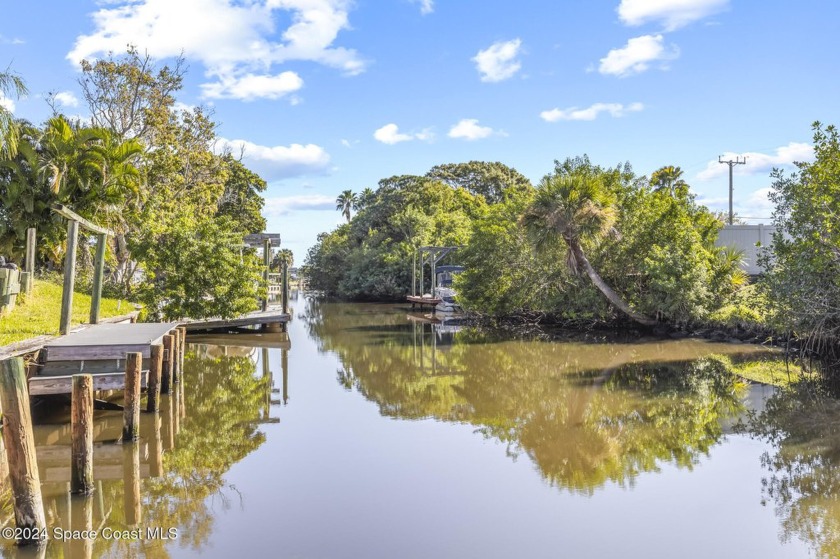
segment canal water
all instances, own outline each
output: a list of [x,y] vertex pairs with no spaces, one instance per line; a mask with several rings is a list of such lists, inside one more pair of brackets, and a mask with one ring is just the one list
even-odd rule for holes
[[[41,554],[16,549],[6,537],[0,552],[7,557],[138,557],[439,558],[578,558],[837,557],[840,552],[840,448],[832,426],[840,416],[829,405],[821,408],[821,423],[803,422],[799,401],[765,386],[748,384],[729,372],[733,365],[779,359],[761,346],[720,344],[697,340],[605,340],[602,335],[511,338],[411,315],[398,306],[318,302],[297,297],[289,330],[290,350],[273,338],[269,348],[193,343],[188,348],[184,381],[173,396],[164,397],[160,417],[143,415],[140,443],[120,445],[121,413],[97,411],[94,473],[98,490],[90,497],[69,496],[69,430],[66,409],[36,427],[37,453],[51,540]],[[2,495],[2,522],[14,526],[8,489]]]

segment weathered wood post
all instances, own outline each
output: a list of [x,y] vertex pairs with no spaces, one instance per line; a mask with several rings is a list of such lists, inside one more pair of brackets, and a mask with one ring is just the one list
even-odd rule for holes
[[142,504],[140,496],[140,451],[139,444],[135,442],[123,446],[123,470],[124,492],[124,512],[126,525],[135,526],[141,522],[142,512]]
[[137,441],[139,433],[140,409],[140,395],[142,368],[142,353],[136,352],[126,353],[126,362],[125,381],[123,441]]
[[24,293],[28,295],[32,292],[34,282],[36,250],[36,228],[27,228],[25,259],[25,264],[24,269],[27,274],[27,278],[24,286],[23,287]]
[[268,294],[269,287],[269,275],[271,259],[271,240],[267,238],[264,241],[264,284],[266,291],[266,295],[262,302],[262,311],[268,311],[269,293]]
[[150,363],[147,384],[147,406],[146,411],[150,413],[157,413],[159,410],[161,387],[161,379],[162,373],[164,348],[162,344],[153,344],[151,347]]
[[90,324],[98,324],[99,320],[100,309],[105,258],[107,235],[103,233],[97,233],[96,257],[95,257],[91,304],[89,320]]
[[47,528],[40,486],[40,481],[36,458],[28,389],[23,360],[18,357],[0,362],[0,405],[3,411],[3,435],[9,466],[9,472],[14,498],[14,507],[16,527],[22,530],[23,538],[18,539],[19,545],[38,544],[44,543]]
[[171,389],[172,379],[173,358],[174,338],[172,335],[167,334],[163,336],[163,345],[164,353],[161,380],[161,387],[160,389],[162,394],[169,394]]
[[185,356],[186,336],[186,327],[179,327],[177,328],[179,335],[179,352],[178,356],[179,368],[179,380],[183,382],[183,376]]
[[172,371],[170,385],[178,384],[180,375],[179,365],[180,343],[180,336],[177,328],[173,328],[167,333],[173,337],[172,356]]
[[71,493],[87,494],[92,492],[94,488],[93,471],[93,408],[94,404],[93,391],[93,377],[88,374],[73,375],[72,382],[71,423],[72,440],[71,485]]
[[288,264],[285,260],[282,265],[282,311],[284,314],[288,313],[289,291],[289,285]]
[[72,306],[75,278],[76,257],[78,240],[78,222],[74,220],[69,220],[67,231],[67,245],[65,257],[64,278],[59,331],[61,335],[65,335],[69,332],[72,316]]

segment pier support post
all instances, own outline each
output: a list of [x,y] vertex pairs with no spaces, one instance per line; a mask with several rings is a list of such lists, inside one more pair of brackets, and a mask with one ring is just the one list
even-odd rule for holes
[[98,324],[99,320],[104,268],[106,245],[107,236],[101,232],[97,237],[96,254],[95,258],[94,269],[91,304],[89,320],[90,324]]
[[185,356],[186,334],[186,327],[178,327],[177,329],[179,336],[179,347],[178,358],[179,366],[178,368],[179,372],[178,377],[179,381],[183,381],[183,373]]
[[266,295],[262,302],[262,311],[264,312],[268,310],[269,293],[268,294],[269,286],[269,276],[271,260],[271,239],[265,239],[264,244],[264,286],[266,290]]
[[23,360],[18,358],[0,361],[0,403],[3,413],[3,435],[9,466],[9,475],[13,492],[16,527],[24,530],[29,537],[17,540],[19,545],[36,544],[43,544],[44,540],[40,537],[47,530],[40,486],[40,479],[37,465],[27,382]]
[[142,353],[136,352],[126,354],[125,390],[124,403],[124,414],[123,441],[137,441],[139,434],[140,408],[140,396],[142,365]]
[[78,494],[87,494],[92,492],[94,488],[93,471],[93,408],[94,404],[93,391],[93,377],[88,374],[73,375],[72,382],[71,423],[72,440],[71,485],[71,492]]
[[288,314],[289,291],[289,274],[288,263],[284,261],[282,265],[282,311],[284,314]]
[[151,348],[150,364],[147,383],[147,406],[146,411],[150,413],[158,413],[161,388],[161,378],[162,374],[164,349],[162,344],[153,344]]
[[179,382],[180,372],[180,361],[179,357],[180,353],[180,336],[177,328],[173,328],[167,333],[173,337],[172,348],[172,357],[171,362],[172,364],[171,385],[175,385]]
[[174,338],[172,335],[167,334],[163,336],[163,344],[164,354],[160,389],[162,394],[169,394],[171,389],[172,379],[173,358]]
[[36,250],[36,228],[28,228],[27,230],[25,256],[25,265],[24,269],[27,274],[25,283],[22,287],[25,294],[29,295],[32,291],[33,283],[34,283]]
[[76,256],[78,240],[78,229],[79,223],[74,220],[69,220],[68,222],[64,272],[64,278],[60,319],[59,331],[61,335],[66,335],[69,331],[72,318],[72,304],[75,280]]

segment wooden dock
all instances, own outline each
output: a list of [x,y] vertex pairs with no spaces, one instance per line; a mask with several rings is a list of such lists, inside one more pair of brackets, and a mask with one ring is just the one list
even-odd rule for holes
[[152,344],[161,344],[164,336],[177,327],[178,323],[126,323],[120,324],[99,324],[50,341],[44,345],[37,373],[29,377],[29,395],[36,396],[55,394],[67,394],[71,392],[73,374],[89,373],[93,376],[94,391],[123,389],[125,381],[125,364],[126,354],[136,352],[142,355],[141,387],[145,387]]
[[195,333],[203,331],[237,331],[248,327],[278,325],[283,328],[291,317],[289,313],[285,313],[280,309],[270,309],[266,311],[255,311],[242,316],[230,319],[214,318],[199,320],[192,320],[183,322],[182,326],[186,328],[188,333]]

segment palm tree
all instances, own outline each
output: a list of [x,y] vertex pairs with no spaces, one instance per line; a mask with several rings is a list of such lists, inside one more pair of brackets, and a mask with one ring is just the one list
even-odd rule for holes
[[336,209],[341,211],[341,214],[346,218],[348,223],[351,221],[351,211],[358,202],[358,196],[349,189],[342,192],[336,199]]
[[[12,157],[16,154],[19,137],[19,132],[18,127],[14,120],[12,112],[4,105],[0,103],[0,156],[5,157]],[[27,89],[25,84],[20,77],[8,71],[0,72],[0,99],[9,99],[12,97],[18,98],[27,94]]]
[[361,193],[358,197],[357,201],[354,205],[354,207],[357,211],[367,207],[372,203],[376,196],[376,194],[370,187],[366,187]]
[[682,178],[684,173],[679,166],[663,166],[652,174],[650,182],[651,186],[657,191],[663,191],[667,190],[673,197],[677,189],[688,188],[688,184]]
[[636,322],[645,325],[654,325],[656,321],[632,310],[629,306],[600,276],[588,260],[581,246],[582,241],[590,239],[595,240],[615,231],[613,226],[617,217],[612,198],[605,190],[600,180],[592,176],[568,175],[562,176],[554,175],[545,178],[537,192],[535,199],[527,209],[521,219],[522,224],[539,249],[562,238],[568,248],[566,262],[572,272],[578,275],[582,270],[610,303]]

